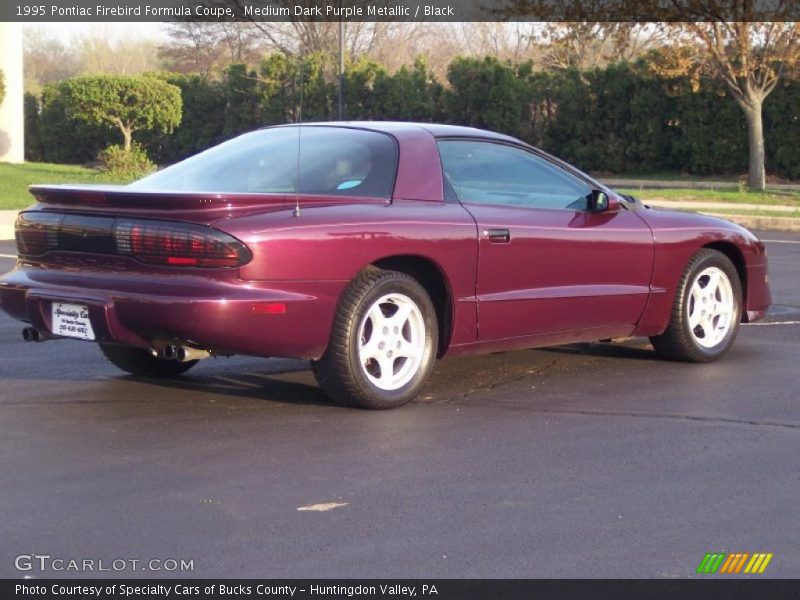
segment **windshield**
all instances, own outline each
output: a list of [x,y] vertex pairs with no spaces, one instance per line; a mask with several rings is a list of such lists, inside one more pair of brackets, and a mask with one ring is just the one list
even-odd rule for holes
[[231,193],[287,193],[363,196],[391,199],[396,170],[398,153],[394,139],[385,134],[363,130],[321,126],[291,126],[265,129],[242,135],[133,183],[129,187],[141,190]]

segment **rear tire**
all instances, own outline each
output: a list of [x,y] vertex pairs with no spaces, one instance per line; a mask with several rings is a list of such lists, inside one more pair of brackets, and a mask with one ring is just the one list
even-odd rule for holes
[[679,283],[668,327],[663,334],[651,337],[650,341],[657,352],[666,359],[696,362],[710,362],[718,359],[728,351],[736,338],[742,313],[742,287],[737,270],[729,258],[720,252],[712,249],[702,249],[693,256],[684,270]]
[[168,360],[153,356],[149,350],[134,347],[105,344],[100,344],[100,349],[106,358],[119,369],[138,376],[158,378],[175,378],[192,368],[198,361],[181,362],[174,360]]
[[371,268],[363,272],[350,283],[339,302],[328,347],[324,355],[317,361],[312,361],[312,369],[321,388],[338,404],[371,409],[387,409],[400,406],[412,400],[420,391],[433,367],[438,343],[438,329],[435,309],[427,292],[414,278],[400,272]]

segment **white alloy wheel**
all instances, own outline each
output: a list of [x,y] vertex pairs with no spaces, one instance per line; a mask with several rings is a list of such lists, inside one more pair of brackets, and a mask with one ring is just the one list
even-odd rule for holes
[[699,345],[705,348],[713,348],[725,339],[732,325],[735,309],[735,301],[731,283],[726,273],[721,269],[715,266],[709,266],[701,271],[695,278],[691,287],[688,305],[688,324],[694,341]]
[[376,300],[365,313],[358,330],[358,351],[361,368],[369,381],[381,390],[390,391],[401,388],[414,378],[420,368],[425,354],[426,334],[425,323],[421,310],[413,300],[407,296],[399,293],[390,293]]
[[436,310],[427,291],[414,277],[402,272],[371,267],[365,269],[349,283],[339,299],[328,346],[323,355],[310,363],[316,379],[328,396],[339,404],[377,410],[399,407],[418,395],[433,368],[438,347],[439,327]]

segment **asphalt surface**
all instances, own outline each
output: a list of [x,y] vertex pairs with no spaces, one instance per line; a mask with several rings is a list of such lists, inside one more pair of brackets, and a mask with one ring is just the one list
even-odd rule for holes
[[[125,569],[120,576],[271,577],[691,577],[706,552],[771,552],[775,555],[763,577],[797,577],[800,572],[800,401],[800,236],[765,232],[768,246],[777,323],[744,326],[732,351],[723,361],[706,366],[658,361],[645,341],[571,346],[441,361],[423,398],[400,410],[373,413],[329,405],[303,362],[239,358],[205,361],[179,383],[157,383],[124,376],[104,361],[93,344],[69,341],[23,344],[18,323],[0,315],[0,577],[98,576],[98,572],[16,571],[13,561],[22,553],[68,559],[193,559],[194,570],[183,574]],[[344,504],[326,511],[299,511],[301,507],[330,503]],[[0,257],[0,271],[11,269],[14,260]],[[0,253],[13,254],[13,245],[0,242]]]

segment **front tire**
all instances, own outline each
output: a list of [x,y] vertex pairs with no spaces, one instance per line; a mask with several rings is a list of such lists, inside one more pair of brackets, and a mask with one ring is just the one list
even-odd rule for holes
[[153,356],[148,350],[140,348],[107,344],[100,344],[100,349],[106,358],[119,369],[138,376],[169,379],[177,377],[196,365],[198,361],[180,362],[176,360],[168,360]]
[[718,359],[728,351],[736,338],[742,313],[742,287],[737,270],[729,258],[720,252],[712,249],[702,249],[694,255],[685,269],[679,283],[668,327],[663,334],[651,337],[651,342],[658,353],[667,359],[697,362],[710,362]]
[[371,268],[362,273],[350,283],[339,303],[328,348],[322,358],[312,362],[312,370],[322,389],[335,401],[340,404],[372,409],[386,409],[400,406],[412,400],[422,388],[434,364],[438,342],[438,328],[435,310],[428,293],[415,279],[404,273]]

